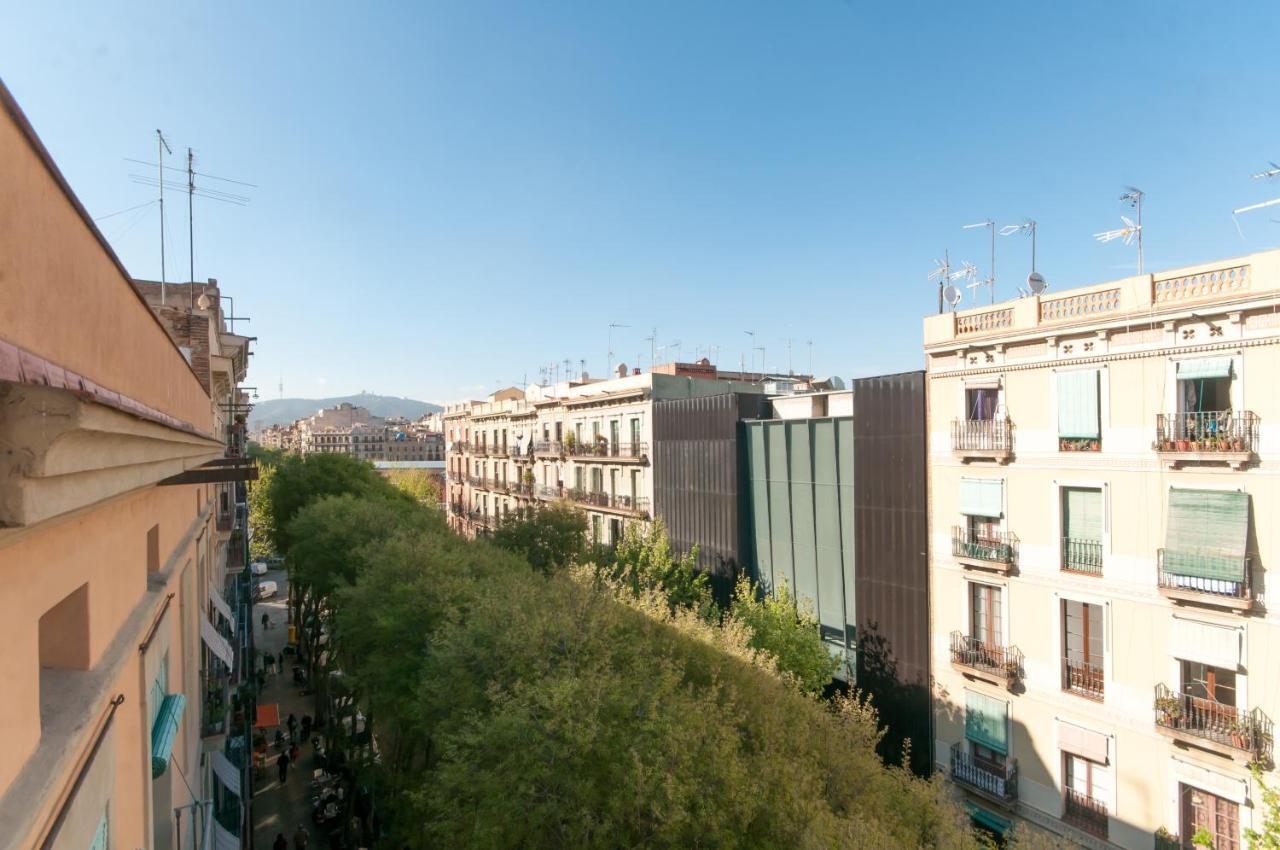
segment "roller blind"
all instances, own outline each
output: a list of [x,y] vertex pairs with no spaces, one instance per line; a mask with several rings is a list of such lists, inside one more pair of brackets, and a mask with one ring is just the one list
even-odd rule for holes
[[1108,740],[1106,735],[1058,720],[1058,733],[1059,747],[1062,751],[1070,753],[1100,764],[1106,764],[1108,760]]
[[1100,437],[1099,400],[1099,372],[1095,370],[1059,372],[1057,378],[1058,433],[1061,438],[1096,438]]
[[967,739],[1003,754],[1008,753],[1007,732],[1007,703],[973,691],[966,691],[966,717],[965,726]]
[[1243,492],[1199,490],[1174,488],[1170,490],[1164,562],[1165,571],[1173,574],[1243,582],[1249,513],[1249,496]]
[[1063,492],[1064,528],[1064,537],[1077,540],[1101,541],[1103,528],[1102,494],[1099,489],[1065,488]]
[[1178,362],[1177,367],[1177,379],[1184,380],[1230,378],[1232,374],[1232,362],[1230,358],[1207,358]]
[[961,513],[972,516],[989,517],[999,517],[1003,515],[1003,479],[986,479],[962,478],[960,491]]

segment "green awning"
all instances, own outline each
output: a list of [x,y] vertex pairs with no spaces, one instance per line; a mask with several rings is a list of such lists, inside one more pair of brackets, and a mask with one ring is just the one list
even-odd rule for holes
[[1163,564],[1165,571],[1173,574],[1238,582],[1246,579],[1244,574],[1249,516],[1249,497],[1247,493],[1232,491],[1200,490],[1174,488],[1170,490],[1165,550]]
[[1064,496],[1063,536],[1072,540],[1101,542],[1103,533],[1103,503],[1101,490],[1096,489],[1074,488],[1065,488]]
[[1099,372],[1095,370],[1057,372],[1058,437],[1063,438],[1100,438],[1099,397]]
[[960,510],[964,515],[986,517],[1001,517],[1003,513],[1003,479],[988,479],[960,478]]
[[1207,358],[1177,362],[1177,379],[1182,380],[1228,378],[1232,377],[1232,360],[1228,358]]
[[966,691],[966,706],[965,733],[967,739],[1003,754],[1008,753],[1007,704],[1003,701],[972,691]]
[[1011,821],[972,803],[966,803],[966,808],[969,815],[976,824],[1004,836],[1012,827]]
[[169,694],[164,697],[152,727],[151,736],[152,768],[153,779],[163,774],[167,768],[180,724],[186,701],[185,694]]

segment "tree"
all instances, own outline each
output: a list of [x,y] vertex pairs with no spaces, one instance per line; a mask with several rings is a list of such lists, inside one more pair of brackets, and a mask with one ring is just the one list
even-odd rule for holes
[[496,529],[491,539],[495,545],[523,557],[536,571],[550,573],[579,561],[586,550],[587,521],[581,510],[565,504],[548,504],[511,516]]
[[418,502],[429,507],[435,507],[443,500],[442,491],[435,478],[423,469],[412,469],[403,471],[393,472],[388,479],[393,486],[413,498]]
[[269,527],[262,529],[275,543],[279,552],[288,553],[293,541],[289,528],[290,523],[298,512],[313,501],[326,495],[386,495],[397,491],[366,462],[344,454],[314,453],[306,455],[287,455],[276,467],[269,486],[263,488],[270,503]]
[[255,442],[250,442],[247,451],[248,457],[256,461],[260,467],[275,466],[279,464],[286,454],[283,450],[273,448],[265,447]]
[[785,584],[779,585],[773,594],[765,594],[746,577],[741,577],[735,587],[729,616],[743,622],[751,631],[750,646],[768,653],[777,659],[779,669],[792,675],[801,691],[819,695],[831,681],[841,662],[822,643],[818,623],[807,600],[796,601]]
[[1262,820],[1260,829],[1247,828],[1245,832],[1251,850],[1280,850],[1280,790],[1265,783],[1261,766],[1254,764],[1250,770],[1260,790]]
[[713,606],[707,575],[697,570],[697,547],[681,555],[673,554],[663,521],[655,520],[650,523],[632,523],[626,527],[622,539],[617,544],[612,563],[602,565],[602,571],[611,577],[618,579],[635,593],[653,589],[659,590],[673,607],[688,607],[700,610],[710,616]]
[[252,560],[260,560],[273,555],[277,552],[274,529],[275,525],[273,510],[270,494],[275,474],[275,465],[262,465],[259,469],[259,479],[249,485],[248,500],[248,521],[253,533],[250,543],[250,555]]

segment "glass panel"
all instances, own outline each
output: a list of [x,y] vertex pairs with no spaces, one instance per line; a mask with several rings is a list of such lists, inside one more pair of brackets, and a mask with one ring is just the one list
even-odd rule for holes
[[966,419],[973,421],[989,421],[994,419],[998,395],[998,391],[994,388],[966,389]]

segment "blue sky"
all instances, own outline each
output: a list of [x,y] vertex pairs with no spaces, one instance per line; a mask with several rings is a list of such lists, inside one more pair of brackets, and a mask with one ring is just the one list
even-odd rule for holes
[[[265,397],[331,395],[363,390],[435,400],[473,397],[567,358],[603,370],[610,322],[633,326],[614,331],[615,360],[649,359],[649,332],[686,359],[715,345],[721,365],[736,366],[753,329],[771,368],[786,368],[785,340],[792,339],[796,369],[807,368],[810,338],[815,372],[849,377],[920,367],[920,320],[936,303],[926,274],[942,251],[987,266],[986,236],[960,226],[990,217],[1002,224],[1034,216],[1039,222],[1038,267],[1056,290],[1122,276],[1136,267],[1133,249],[1094,243],[1091,233],[1119,225],[1119,193],[1127,182],[1145,189],[1146,263],[1153,269],[1235,255],[1280,243],[1280,228],[1263,211],[1243,220],[1244,241],[1229,217],[1231,208],[1280,195],[1280,188],[1248,177],[1280,154],[1280,7],[1273,4],[865,4],[849,2],[468,2],[426,4],[222,3],[192,7],[90,3],[11,3],[0,31],[0,73],[93,216],[151,201],[154,191],[129,180],[155,152],[154,129],[162,127],[178,154],[193,146],[199,170],[259,184],[245,208],[196,200],[196,278],[217,277],[259,340],[250,376]],[[154,205],[100,222],[128,268],[138,277],[159,277],[158,218]],[[999,241],[997,296],[1009,297],[1029,269],[1028,241],[1013,236]],[[186,278],[185,198],[169,197],[169,275]]]

